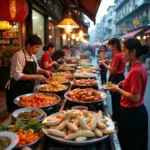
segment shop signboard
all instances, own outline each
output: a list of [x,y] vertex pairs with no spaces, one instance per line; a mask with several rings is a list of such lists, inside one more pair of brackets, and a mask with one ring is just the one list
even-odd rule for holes
[[131,29],[129,26],[121,26],[120,29],[120,31],[127,31]]
[[134,18],[133,21],[133,25],[140,25],[140,19],[138,18]]

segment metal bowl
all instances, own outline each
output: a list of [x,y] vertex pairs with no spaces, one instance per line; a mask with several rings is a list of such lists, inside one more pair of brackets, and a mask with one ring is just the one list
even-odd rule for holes
[[75,103],[86,104],[97,103],[106,99],[107,98],[107,94],[105,92],[101,91],[99,91],[100,95],[101,95],[101,99],[100,99],[97,101],[85,101],[87,102],[83,101],[75,101],[68,96],[67,97],[67,93],[72,93],[72,91],[68,91],[70,92],[66,92],[64,96],[67,100]]
[[[40,108],[44,109],[45,108],[52,107],[58,104],[60,101],[61,100],[59,96],[55,94],[51,93],[40,93],[46,95],[46,96],[55,97],[56,97],[57,101],[55,104],[47,106],[41,107],[37,107],[35,108]],[[20,97],[22,96],[26,97],[37,94],[38,93],[27,93],[29,94],[24,94],[17,97],[14,99],[14,103],[20,107],[26,107],[22,105],[20,105],[19,100],[20,102]]]
[[18,109],[12,113],[12,117],[16,119],[17,119],[17,118],[20,113],[27,112],[35,111],[39,113],[40,115],[37,117],[31,118],[25,119],[27,118],[20,118],[23,120],[28,120],[35,119],[39,119],[40,120],[43,116],[45,113],[42,109],[30,107],[28,108],[22,108]]
[[64,89],[56,91],[47,91],[39,90],[43,87],[48,85],[50,84],[41,84],[43,85],[38,85],[36,88],[37,90],[41,92],[52,93],[57,93],[65,91],[69,88],[68,87],[67,85],[63,85],[64,87]]
[[38,141],[39,143],[40,138],[40,136],[37,140],[29,144],[24,145],[20,146],[16,146],[15,149],[22,149],[24,147],[30,147],[34,146]]

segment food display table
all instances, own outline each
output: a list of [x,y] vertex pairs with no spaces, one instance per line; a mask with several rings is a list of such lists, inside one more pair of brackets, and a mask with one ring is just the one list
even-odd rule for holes
[[[121,150],[119,142],[116,133],[114,133],[108,136],[109,137],[105,139],[94,144],[81,146],[73,146],[66,144],[59,143],[59,141],[55,141],[47,137],[41,132],[41,137],[39,142],[35,144],[31,147],[34,150]],[[59,111],[71,109],[74,106],[78,104],[72,103],[70,102],[62,96],[61,97],[61,101],[59,104],[52,108],[47,109],[44,111],[48,114],[46,115],[50,115]],[[98,112],[100,109],[107,117],[111,118],[106,101],[107,101],[107,99],[97,103],[89,104],[86,105],[90,111]],[[94,88],[98,90],[102,90],[100,84],[97,84]],[[6,125],[11,124],[11,122],[9,118],[3,123]],[[74,88],[71,83],[67,85],[69,86],[69,87],[68,91],[69,90],[75,89]],[[99,77],[96,78],[98,80]],[[99,72],[98,75],[99,76]]]

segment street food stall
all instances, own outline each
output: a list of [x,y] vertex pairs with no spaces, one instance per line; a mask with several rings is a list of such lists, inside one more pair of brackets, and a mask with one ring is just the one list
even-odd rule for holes
[[[101,149],[104,150],[121,149],[118,140],[114,123],[111,119],[107,104],[107,93],[103,90],[99,80],[98,81],[99,72],[99,68],[93,67],[87,59],[83,66],[81,62],[85,60],[80,60],[80,63],[76,62],[71,63],[60,66],[57,71],[53,73],[51,78],[47,79],[47,83],[38,85],[35,88],[35,93],[31,93],[19,96],[20,97],[15,98],[14,103],[18,105],[18,109],[11,114],[9,118],[4,121],[3,126],[0,126],[0,136],[6,137],[11,141],[9,147],[14,139],[16,141],[13,146],[14,149],[20,149],[24,147],[30,147],[36,150],[42,149],[47,150],[49,149],[54,150],[58,149],[69,150],[80,150],[78,149],[87,150],[97,150]],[[6,136],[13,134],[10,138]],[[9,134],[6,135],[7,131]]]

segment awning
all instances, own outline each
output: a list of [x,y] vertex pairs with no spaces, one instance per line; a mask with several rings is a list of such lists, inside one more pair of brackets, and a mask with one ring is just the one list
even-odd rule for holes
[[144,28],[142,28],[129,32],[126,34],[120,37],[119,39],[126,39],[135,37],[138,33],[142,31]]
[[150,34],[150,29],[146,31],[145,34]]
[[86,14],[94,23],[95,25],[95,19],[99,6],[101,2],[101,0],[79,0],[79,4],[82,12]]
[[95,25],[95,19],[99,6],[101,2],[101,0],[65,0],[67,5],[67,6],[71,4],[69,3],[74,3],[72,4],[77,5],[77,3],[78,3],[80,11],[87,15],[94,23]]

